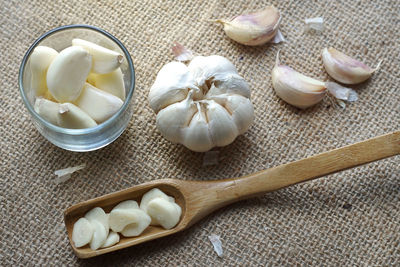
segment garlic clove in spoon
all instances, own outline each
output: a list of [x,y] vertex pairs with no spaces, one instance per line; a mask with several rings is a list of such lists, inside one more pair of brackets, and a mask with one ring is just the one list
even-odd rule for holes
[[380,64],[374,69],[373,69],[361,62],[348,56],[345,54],[333,48],[324,48],[322,52],[322,58],[324,66],[329,75],[336,80],[342,83],[347,84],[355,84],[360,83],[366,80],[379,68]]
[[311,78],[300,73],[288,66],[280,64],[279,57],[279,51],[277,54],[276,63],[272,71],[272,81],[273,87],[278,96],[288,103],[299,108],[304,109],[314,105],[321,101],[324,96],[326,92],[326,88],[325,83],[315,79]]
[[278,29],[281,20],[281,16],[279,11],[273,6],[269,6],[262,10],[253,13],[240,15],[231,20],[221,19],[215,21],[220,23],[224,26],[224,30],[228,37],[239,43],[246,45],[253,46],[261,45],[266,43],[273,39]]
[[37,46],[33,51],[30,57],[31,81],[31,89],[35,94],[35,96],[41,96],[45,95],[47,91],[46,76],[47,70],[51,63],[58,54],[58,52],[52,48],[45,46]]
[[72,39],[72,45],[76,47],[81,47],[88,51],[92,56],[93,58],[92,71],[99,74],[103,74],[111,72],[115,70],[120,66],[123,61],[123,55],[115,51],[85,40],[79,39]]

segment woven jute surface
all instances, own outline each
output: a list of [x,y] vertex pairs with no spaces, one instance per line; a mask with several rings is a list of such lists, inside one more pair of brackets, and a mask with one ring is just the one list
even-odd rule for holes
[[[176,235],[86,260],[77,259],[70,247],[63,221],[63,211],[70,205],[148,181],[163,178],[210,180],[240,176],[397,130],[400,124],[399,57],[400,2],[396,1],[272,1],[283,14],[281,30],[288,41],[284,44],[246,47],[229,40],[219,26],[206,21],[259,9],[271,3],[264,1],[146,1],[1,1],[0,8],[0,136],[0,266],[75,266],[263,266],[267,265],[282,266],[400,266],[400,179],[399,156],[384,160],[234,204],[215,212],[187,230]],[[74,153],[57,148],[42,137],[34,127],[19,95],[17,79],[19,66],[26,50],[40,35],[57,26],[82,23],[100,27],[114,35],[126,45],[133,58],[137,76],[134,116],[122,136],[107,147],[90,153]],[[203,166],[203,154],[191,152],[182,146],[166,141],[155,127],[155,116],[147,102],[148,92],[161,66],[173,59],[170,48],[173,41],[178,41],[199,54],[208,55],[217,54],[229,58],[251,86],[256,118],[250,130],[230,145],[220,149],[219,165]],[[271,86],[271,71],[277,50],[281,50],[281,61],[304,74],[323,80],[329,79],[322,65],[320,50],[332,46],[373,66],[383,59],[381,69],[367,82],[357,86],[360,100],[343,110],[335,106],[327,99],[315,107],[301,111],[286,104],[277,97]],[[84,163],[88,166],[66,183],[55,185],[54,170]],[[304,32],[304,18],[324,16],[327,28],[320,34]],[[211,234],[220,234],[225,256],[218,259],[207,237]]]

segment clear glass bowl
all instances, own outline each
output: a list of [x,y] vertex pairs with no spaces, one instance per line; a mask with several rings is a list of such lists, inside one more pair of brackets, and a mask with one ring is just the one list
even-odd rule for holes
[[[63,149],[82,152],[95,150],[103,147],[109,144],[118,138],[126,128],[133,114],[132,100],[135,86],[135,77],[134,68],[130,54],[121,42],[109,33],[99,28],[87,25],[69,25],[56,28],[44,34],[37,39],[27,51],[22,61],[19,72],[19,86],[21,95],[25,105],[29,112],[35,126],[42,135],[53,144]],[[48,46],[60,51],[67,47],[71,46],[71,42],[73,38],[79,38],[87,40],[119,52],[124,55],[124,60],[121,66],[122,73],[124,74],[124,81],[126,93],[126,99],[120,110],[109,119],[95,127],[84,129],[70,129],[59,127],[50,123],[42,118],[35,112],[33,107],[35,99],[34,93],[30,89],[31,72],[29,67],[30,55],[35,47],[41,45]]]

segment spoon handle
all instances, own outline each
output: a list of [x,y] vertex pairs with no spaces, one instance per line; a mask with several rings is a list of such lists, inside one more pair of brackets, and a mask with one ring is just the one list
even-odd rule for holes
[[213,190],[214,194],[208,194],[208,197],[213,196],[205,205],[202,213],[204,214],[230,203],[243,199],[273,191],[302,182],[310,180],[375,161],[400,154],[400,131],[398,131],[346,146],[293,162],[275,167],[242,177],[217,181],[205,190],[209,192]]

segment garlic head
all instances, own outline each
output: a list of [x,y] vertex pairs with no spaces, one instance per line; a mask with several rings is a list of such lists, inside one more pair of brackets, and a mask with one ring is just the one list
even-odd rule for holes
[[322,52],[322,58],[324,66],[329,75],[336,80],[342,83],[347,84],[355,84],[360,83],[366,80],[378,69],[380,64],[374,69],[357,60],[352,58],[341,52],[333,48],[324,48]]
[[149,97],[150,105],[157,115],[156,124],[162,135],[169,141],[182,144],[193,151],[204,152],[216,146],[224,146],[233,142],[238,135],[244,133],[252,124],[254,117],[254,112],[250,97],[250,90],[246,81],[238,74],[234,65],[224,57],[214,55],[206,57],[200,56],[194,57],[188,66],[180,62],[172,62],[167,64],[160,70],[154,83],[150,90]]

